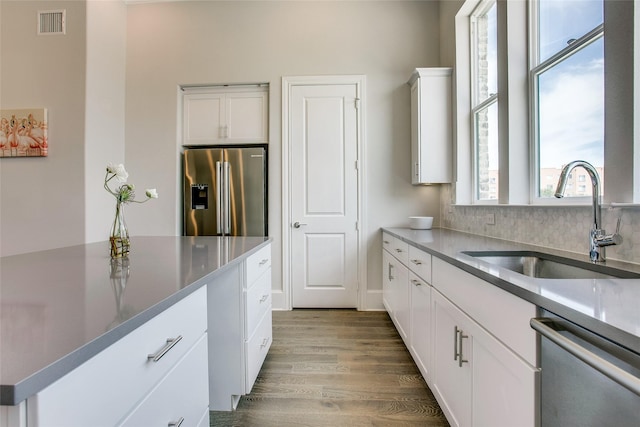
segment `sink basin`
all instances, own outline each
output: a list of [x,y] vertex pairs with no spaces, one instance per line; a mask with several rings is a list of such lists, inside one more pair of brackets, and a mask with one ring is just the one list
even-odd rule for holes
[[590,279],[613,278],[640,278],[640,274],[614,268],[604,265],[590,263],[533,251],[465,251],[464,254],[486,262],[530,277],[548,279]]

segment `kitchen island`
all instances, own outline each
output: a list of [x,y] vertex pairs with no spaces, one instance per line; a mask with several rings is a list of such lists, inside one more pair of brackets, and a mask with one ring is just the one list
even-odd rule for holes
[[[18,417],[23,425],[45,425],[42,420],[27,423],[23,420],[31,411],[27,402],[93,361],[97,356],[129,338],[153,321],[161,321],[171,326],[193,318],[199,322],[198,331],[188,333],[178,339],[185,350],[176,356],[167,353],[166,359],[186,357],[200,347],[206,356],[206,339],[201,338],[215,323],[217,314],[208,309],[207,288],[214,289],[218,283],[231,277],[236,283],[231,283],[240,298],[243,292],[244,264],[253,255],[268,251],[270,238],[264,237],[136,237],[132,239],[130,256],[126,259],[111,260],[107,241],[0,258],[0,404],[5,405],[0,413],[0,425]],[[97,401],[95,391],[103,384],[85,384],[85,392]],[[149,355],[172,345],[168,334],[166,346],[161,342],[148,350]],[[125,394],[132,384],[121,384],[122,390],[109,390],[114,394]],[[268,262],[258,260],[270,270],[270,253]],[[199,376],[207,378],[206,365]],[[80,407],[83,395],[73,404]],[[141,364],[147,365],[146,353]],[[148,331],[140,337],[152,335]]]

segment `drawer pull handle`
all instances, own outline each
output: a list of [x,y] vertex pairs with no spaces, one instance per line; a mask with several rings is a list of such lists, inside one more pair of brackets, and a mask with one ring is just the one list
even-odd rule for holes
[[387,240],[384,240],[383,242],[384,244],[388,244],[391,242]]
[[177,338],[171,338],[167,339],[166,343],[159,351],[154,354],[148,354],[148,360],[153,360],[153,362],[157,362],[183,338],[180,334]]
[[266,294],[262,296],[259,302],[261,303],[267,300],[269,296],[270,295]]
[[264,348],[269,342],[269,338],[267,337],[265,338],[264,338],[260,346],[262,348]]
[[422,261],[419,260],[419,259],[418,259],[411,260],[412,263],[416,265],[422,265]]
[[462,340],[468,338],[468,335],[464,335],[462,329],[458,329],[455,325],[455,330],[454,349],[455,355],[454,360],[458,360],[458,366],[461,367],[463,366],[463,363],[468,363],[468,360],[464,360],[463,355],[463,349]]
[[412,279],[411,282],[413,284],[416,286],[421,286],[422,284],[421,282],[415,279]]
[[398,253],[402,253],[404,251],[401,249],[397,248],[394,250]]
[[261,266],[267,263],[270,260],[267,258],[262,260],[261,260],[259,264],[259,266]]
[[168,423],[168,427],[179,427],[183,424],[184,420],[184,417],[180,417],[177,421],[172,421]]

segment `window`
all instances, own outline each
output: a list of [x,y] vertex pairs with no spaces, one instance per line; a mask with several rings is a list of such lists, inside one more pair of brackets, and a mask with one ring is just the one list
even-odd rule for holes
[[[640,125],[640,86],[637,82],[640,68],[640,1],[572,0],[544,0],[508,1],[466,0],[455,15],[456,149],[456,184],[454,190],[454,203],[459,205],[493,203],[492,194],[498,194],[499,204],[590,204],[591,186],[587,175],[584,195],[568,194],[557,200],[547,186],[555,186],[562,167],[570,161],[580,159],[588,161],[596,167],[603,185],[604,202],[640,203],[640,141],[637,130]],[[483,74],[476,72],[481,43],[497,45],[496,92],[487,91],[484,99],[476,93]],[[487,30],[495,3],[497,19],[497,43],[475,39],[475,35],[485,15]],[[499,176],[499,189],[488,194],[484,191],[484,176]],[[607,107],[606,128],[604,120],[604,99]],[[485,140],[479,129],[487,129]],[[602,30],[607,24],[607,39]],[[604,54],[606,42],[606,76]],[[584,174],[579,168],[574,175]]]
[[[533,199],[546,199],[551,197],[540,177],[549,170],[555,170],[559,173],[563,166],[574,160],[585,160],[594,165],[603,181],[604,155],[604,49],[603,0],[531,0],[531,14],[534,18],[531,26],[532,60],[530,94],[533,104],[532,116],[534,129],[532,167],[535,172]],[[590,196],[590,186],[580,186],[578,192],[566,193],[567,197],[581,197]]]
[[471,41],[470,40],[471,51],[472,113],[474,187],[476,200],[496,200],[498,196],[497,190],[499,177],[498,160],[498,119],[497,34],[497,9],[495,0],[480,2],[470,17]]

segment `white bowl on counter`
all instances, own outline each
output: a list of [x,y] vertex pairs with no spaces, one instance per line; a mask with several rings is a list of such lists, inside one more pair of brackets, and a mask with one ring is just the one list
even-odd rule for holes
[[433,222],[433,217],[427,216],[410,216],[409,219],[409,226],[411,229],[424,230],[431,229]]

